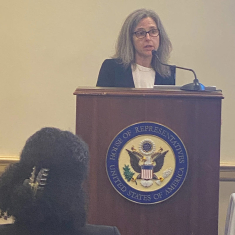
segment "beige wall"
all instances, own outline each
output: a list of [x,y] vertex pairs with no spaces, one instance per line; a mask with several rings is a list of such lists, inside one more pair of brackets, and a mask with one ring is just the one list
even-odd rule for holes
[[[1,112],[0,133],[0,156],[18,156],[25,141],[30,135],[40,128],[46,126],[54,126],[75,132],[75,98],[72,93],[79,86],[94,86],[96,82],[98,71],[103,60],[113,55],[116,38],[125,17],[135,9],[144,7],[153,9],[159,14],[171,39],[174,48],[170,63],[194,69],[201,83],[205,85],[216,85],[218,89],[222,89],[224,96],[222,115],[221,160],[225,162],[235,162],[234,155],[235,150],[234,137],[235,127],[233,123],[234,115],[234,91],[235,83],[232,71],[234,65],[235,45],[235,12],[235,0],[187,0],[166,0],[162,1],[150,0],[124,0],[117,1],[111,0],[21,0],[9,0],[0,2],[0,81],[0,108]],[[191,82],[193,78],[189,72],[177,71],[177,85]]]

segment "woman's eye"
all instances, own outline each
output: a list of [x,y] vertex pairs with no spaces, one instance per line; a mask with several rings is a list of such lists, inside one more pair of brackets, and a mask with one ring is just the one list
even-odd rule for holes
[[145,35],[145,31],[140,31],[137,33],[141,36],[144,36]]

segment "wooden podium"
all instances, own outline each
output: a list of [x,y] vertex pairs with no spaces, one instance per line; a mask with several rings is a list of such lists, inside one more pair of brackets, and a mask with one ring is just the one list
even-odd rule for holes
[[[110,225],[117,226],[122,235],[218,235],[219,170],[220,160],[221,101],[223,97],[220,92],[192,92],[173,90],[98,88],[78,88],[73,94],[77,96],[76,107],[76,133],[82,137],[88,144],[90,149],[89,192],[89,204],[88,223]],[[175,195],[163,202],[149,205],[139,204],[129,201],[118,193],[111,184],[107,175],[105,166],[107,150],[114,137],[122,130],[128,126],[143,121],[155,122],[166,126],[175,132],[183,142],[187,150],[188,156],[188,172],[185,182]]]

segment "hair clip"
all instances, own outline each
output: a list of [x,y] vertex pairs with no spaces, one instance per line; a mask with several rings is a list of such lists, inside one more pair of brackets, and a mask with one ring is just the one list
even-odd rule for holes
[[32,170],[31,176],[30,178],[25,180],[23,184],[26,185],[30,185],[31,189],[33,192],[34,196],[36,196],[38,190],[43,190],[46,184],[48,174],[49,170],[50,169],[45,168],[41,168],[36,178],[36,167],[33,167],[33,172]]
[[7,212],[8,211],[5,212],[0,210],[0,218],[4,218],[2,219],[6,220],[10,217]]

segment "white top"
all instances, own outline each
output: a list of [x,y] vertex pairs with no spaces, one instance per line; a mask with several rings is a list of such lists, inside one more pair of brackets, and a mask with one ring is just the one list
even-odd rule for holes
[[135,88],[153,88],[155,80],[155,72],[153,68],[150,68],[144,67],[140,65],[136,64],[136,69],[132,64],[132,72]]
[[225,228],[225,233],[223,234],[228,235],[234,235],[235,233],[235,193],[232,193],[230,197],[230,200],[229,205],[227,210],[227,214]]

